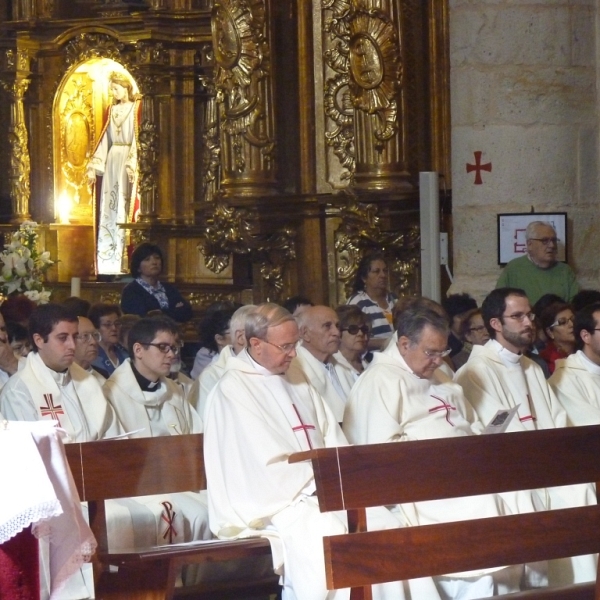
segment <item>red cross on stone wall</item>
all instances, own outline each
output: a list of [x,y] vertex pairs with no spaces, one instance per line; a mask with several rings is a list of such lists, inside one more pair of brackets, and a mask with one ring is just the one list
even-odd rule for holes
[[475,161],[475,165],[467,163],[466,168],[467,174],[475,170],[475,179],[474,184],[479,185],[483,183],[481,175],[481,171],[492,172],[492,163],[490,162],[482,165],[481,162],[482,151],[475,151],[474,153]]

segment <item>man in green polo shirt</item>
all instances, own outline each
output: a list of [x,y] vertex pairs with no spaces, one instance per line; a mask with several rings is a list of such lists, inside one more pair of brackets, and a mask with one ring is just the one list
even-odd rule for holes
[[556,294],[569,302],[579,290],[575,275],[571,268],[565,263],[557,262],[557,236],[554,227],[549,222],[533,221],[526,228],[526,242],[527,254],[509,262],[499,277],[496,288],[511,287],[524,289],[532,306],[539,298],[548,293]]

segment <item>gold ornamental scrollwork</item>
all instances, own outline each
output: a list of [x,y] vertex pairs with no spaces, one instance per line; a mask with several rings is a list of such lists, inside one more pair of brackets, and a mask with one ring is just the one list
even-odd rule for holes
[[403,230],[386,231],[382,230],[377,206],[373,204],[366,204],[350,199],[340,213],[342,223],[336,232],[334,245],[336,252],[337,278],[341,285],[341,300],[350,296],[353,282],[360,261],[364,255],[374,251],[383,252],[387,258],[394,290],[398,295],[417,292],[420,260],[420,234],[417,226],[411,226]]
[[81,195],[80,191],[88,185],[86,170],[88,159],[88,152],[92,135],[93,121],[92,109],[90,100],[91,92],[85,81],[75,79],[73,85],[73,89],[60,115],[61,134],[60,148],[62,169],[67,187],[73,188],[72,196],[76,203],[80,202]]
[[158,168],[158,148],[159,140],[156,126],[154,122],[146,119],[141,123],[138,135],[139,167],[140,176],[139,179],[139,190],[140,194],[151,191],[155,187],[156,183]]
[[205,104],[205,112],[204,127],[202,135],[202,149],[201,165],[203,198],[208,202],[212,202],[218,189],[219,182],[221,150],[219,132],[217,103],[216,102],[216,90],[212,79],[205,77],[200,77],[200,82],[205,91],[208,98]]
[[356,11],[349,20],[349,67],[350,77],[349,84],[354,106],[368,114],[378,116],[380,126],[373,132],[382,147],[384,142],[392,138],[397,132],[398,107],[396,98],[402,74],[397,37],[394,25],[388,16],[374,9]]
[[65,53],[66,57],[66,67],[95,58],[108,58],[117,61],[130,69],[130,65],[124,63],[122,55],[124,45],[111,36],[104,34],[95,34],[83,33],[78,35],[67,44]]

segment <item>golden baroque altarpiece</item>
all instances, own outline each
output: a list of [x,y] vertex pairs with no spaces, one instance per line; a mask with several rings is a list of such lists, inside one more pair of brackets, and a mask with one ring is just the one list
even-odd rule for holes
[[164,276],[177,284],[199,310],[217,299],[250,301],[277,300],[299,293],[332,305],[345,300],[360,256],[373,249],[383,250],[390,262],[393,290],[405,294],[419,291],[418,171],[442,172],[449,186],[448,19],[446,0],[9,0],[0,0],[6,20],[0,22],[0,79],[4,100],[0,105],[0,163],[7,177],[0,182],[0,214],[5,234],[29,218],[43,223],[42,242],[60,261],[53,274],[58,290],[74,276],[82,278],[84,294],[93,300],[118,298],[119,282],[98,282],[94,276],[95,192],[86,180],[86,168],[103,129],[110,100],[107,83],[109,72],[122,71],[134,82],[141,106],[137,133],[139,218],[123,225],[132,245],[146,239],[158,243],[165,252]]

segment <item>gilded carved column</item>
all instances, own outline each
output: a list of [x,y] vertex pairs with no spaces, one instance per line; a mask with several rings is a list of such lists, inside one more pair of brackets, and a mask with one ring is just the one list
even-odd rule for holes
[[154,66],[168,63],[168,56],[161,44],[153,45],[141,42],[136,47],[136,80],[142,94],[140,126],[138,134],[139,178],[140,211],[138,221],[142,223],[153,223],[157,217],[157,185],[159,142],[157,130],[155,113],[157,100],[156,95],[160,77],[154,73]]
[[220,104],[220,121],[222,178],[221,189],[225,197],[256,196],[268,195],[276,191],[274,146],[275,132],[271,66],[269,58],[268,25],[266,0],[215,0],[211,20],[214,54],[216,66],[215,81],[217,100]]
[[20,223],[30,219],[29,207],[30,191],[30,160],[28,144],[28,133],[25,119],[23,99],[30,82],[29,57],[26,51],[9,49],[5,53],[3,59],[4,65],[1,83],[10,100],[10,110],[11,114],[8,135],[10,150],[10,170],[9,174],[12,211],[11,223]]

